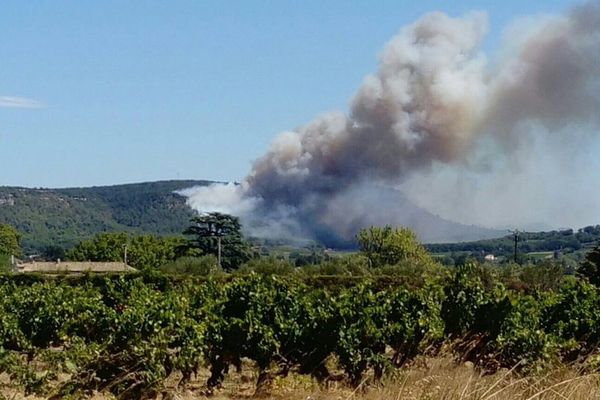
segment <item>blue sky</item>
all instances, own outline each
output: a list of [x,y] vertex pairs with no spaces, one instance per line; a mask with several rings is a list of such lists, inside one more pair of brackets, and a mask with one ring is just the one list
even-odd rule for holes
[[427,12],[438,10],[458,17],[471,9],[488,11],[492,28],[484,47],[490,52],[498,45],[502,29],[516,16],[562,12],[575,2],[563,0],[528,2],[512,0],[499,2],[463,1],[352,1],[342,0],[270,1],[2,1],[0,9],[0,160],[0,185],[47,187],[82,186],[181,178],[236,180],[244,178],[253,160],[262,155],[277,132],[295,127],[326,111],[344,108],[365,75],[375,70],[379,51],[400,28]]

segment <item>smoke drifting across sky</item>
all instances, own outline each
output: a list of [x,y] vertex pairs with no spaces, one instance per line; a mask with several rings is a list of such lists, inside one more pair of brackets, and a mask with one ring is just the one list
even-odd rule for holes
[[600,156],[600,1],[592,1],[574,8],[565,15],[521,19],[507,29],[502,48],[490,60],[479,47],[487,31],[487,15],[478,11],[456,19],[435,11],[406,27],[386,45],[380,57],[378,72],[365,78],[351,102],[349,113],[329,112],[301,127],[279,135],[265,155],[254,162],[251,172],[240,185],[219,185],[185,191],[191,205],[200,211],[221,211],[236,214],[257,234],[268,236],[338,237],[351,238],[359,227],[380,223],[405,224],[406,216],[400,208],[406,204],[387,194],[391,188],[400,190],[408,199],[451,220],[489,226],[523,226],[539,222],[554,226],[600,223]]

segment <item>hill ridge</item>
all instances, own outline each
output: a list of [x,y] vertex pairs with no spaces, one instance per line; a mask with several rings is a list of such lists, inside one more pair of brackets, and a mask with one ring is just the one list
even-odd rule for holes
[[0,222],[15,226],[23,235],[23,247],[26,252],[38,252],[49,246],[69,247],[99,232],[110,231],[122,231],[134,233],[148,233],[164,235],[179,234],[187,225],[190,219],[195,213],[186,203],[186,198],[174,192],[188,187],[207,185],[215,182],[206,180],[162,180],[158,181],[101,186],[65,188],[31,188],[15,186],[0,186]]
[[[195,186],[203,186],[221,182],[206,180],[183,179],[179,180],[166,180],[83,187],[51,188],[33,188],[14,186],[0,186],[0,223],[7,223],[17,228],[23,235],[23,248],[26,253],[36,253],[52,246],[68,248],[100,232],[126,232],[138,234],[176,235],[182,232],[196,212],[188,206],[186,197],[175,192]],[[469,240],[501,236],[497,231],[472,225],[460,224],[437,216],[407,200],[401,193],[394,191],[384,195],[391,196],[397,215],[395,222],[413,228],[425,242]],[[381,215],[382,224],[389,223],[387,211]]]

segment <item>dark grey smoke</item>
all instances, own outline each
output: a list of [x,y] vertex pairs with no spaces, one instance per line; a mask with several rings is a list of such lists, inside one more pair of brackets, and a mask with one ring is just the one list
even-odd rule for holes
[[[349,114],[337,112],[322,115],[306,125],[278,136],[269,151],[255,162],[250,173],[240,186],[219,186],[188,191],[190,204],[201,211],[218,210],[239,214],[262,235],[283,235],[326,238],[351,239],[359,227],[382,223],[420,225],[406,215],[406,202],[389,196],[390,187],[403,189],[408,196],[463,222],[482,223],[475,213],[470,221],[459,208],[468,203],[460,199],[477,198],[477,184],[454,190],[441,181],[446,168],[454,171],[454,180],[472,173],[472,180],[485,179],[487,183],[499,176],[506,180],[506,165],[517,165],[532,142],[541,141],[546,152],[563,151],[563,142],[577,142],[572,136],[595,136],[600,123],[600,2],[594,1],[575,8],[563,16],[548,16],[516,24],[505,40],[507,44],[499,53],[494,63],[490,63],[479,48],[487,29],[487,19],[484,13],[471,13],[462,18],[453,18],[441,13],[431,13],[404,29],[385,46],[377,73],[366,77],[351,102]],[[440,206],[443,195],[457,203],[454,207]],[[537,190],[533,181],[529,190]],[[508,173],[519,176],[519,170]]]

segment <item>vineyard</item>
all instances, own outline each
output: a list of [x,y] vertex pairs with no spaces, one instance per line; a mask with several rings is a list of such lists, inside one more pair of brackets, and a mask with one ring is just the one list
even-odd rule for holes
[[80,398],[97,391],[125,399],[154,398],[165,390],[165,382],[177,376],[178,388],[184,388],[202,367],[211,370],[201,394],[209,395],[218,391],[229,370],[250,362],[256,370],[255,394],[269,394],[274,378],[292,373],[306,376],[321,385],[340,380],[349,387],[373,385],[419,357],[448,349],[459,363],[471,362],[484,375],[506,367],[520,373],[534,373],[556,364],[578,362],[590,369],[596,368],[594,353],[600,343],[600,290],[585,281],[568,276],[557,290],[510,290],[481,267],[469,265],[413,283],[373,277],[352,281],[335,278],[307,280],[294,277],[252,274],[201,279],[177,279],[159,274],[110,276],[84,276],[76,279],[6,276],[0,279],[0,371],[24,392],[57,398]]

